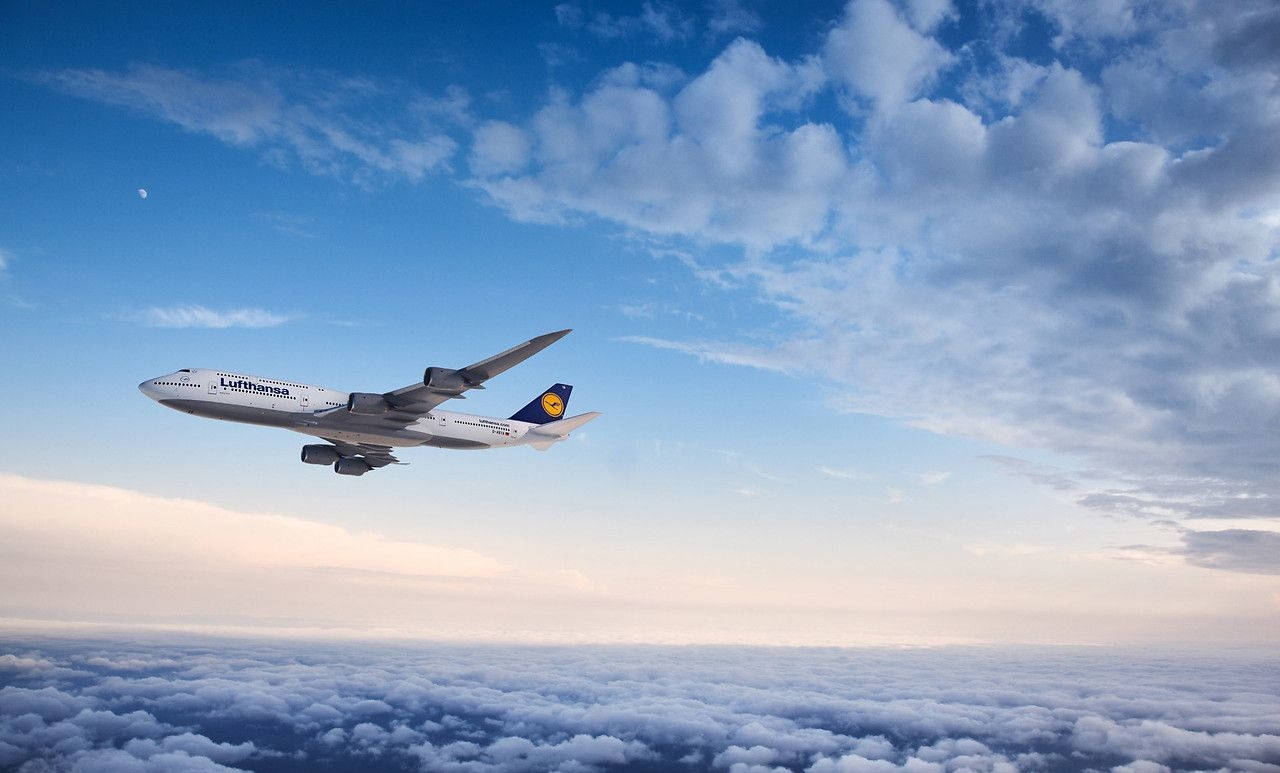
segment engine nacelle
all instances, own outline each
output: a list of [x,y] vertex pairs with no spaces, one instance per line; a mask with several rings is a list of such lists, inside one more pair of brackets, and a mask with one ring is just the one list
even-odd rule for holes
[[461,376],[458,370],[438,367],[428,367],[425,372],[423,381],[425,386],[434,391],[445,393],[459,393],[468,387],[466,380]]
[[301,453],[301,458],[302,462],[310,464],[327,465],[334,464],[339,460],[340,456],[336,449],[330,445],[320,444],[303,446]]
[[368,472],[372,469],[370,465],[362,459],[355,457],[344,457],[338,459],[334,465],[334,471],[338,474],[355,476],[359,476]]
[[381,394],[369,393],[350,393],[347,408],[350,413],[361,415],[377,415],[385,413],[389,410],[390,406]]

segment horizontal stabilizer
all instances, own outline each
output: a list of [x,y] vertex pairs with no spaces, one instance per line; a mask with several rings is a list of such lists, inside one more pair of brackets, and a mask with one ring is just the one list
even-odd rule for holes
[[589,412],[572,417],[535,426],[529,430],[529,435],[546,435],[552,443],[556,439],[561,439],[567,437],[569,433],[600,416],[601,412]]

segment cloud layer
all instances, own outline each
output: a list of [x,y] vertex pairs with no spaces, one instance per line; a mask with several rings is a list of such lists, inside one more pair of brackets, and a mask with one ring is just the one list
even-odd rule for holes
[[351,769],[492,772],[540,771],[669,770],[919,773],[1108,770],[1275,770],[1280,761],[1274,658],[1226,652],[1218,659],[1073,649],[791,650],[728,648],[455,647],[436,645],[402,648],[224,640],[146,645],[113,640],[8,639],[0,651],[0,766],[26,771],[57,769],[129,771]]

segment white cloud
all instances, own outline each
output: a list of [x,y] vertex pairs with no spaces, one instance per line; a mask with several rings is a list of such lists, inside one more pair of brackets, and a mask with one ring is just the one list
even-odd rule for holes
[[[440,98],[414,93],[403,93],[367,79],[342,77],[330,73],[273,68],[251,60],[230,68],[222,77],[151,65],[134,65],[121,72],[98,69],[70,69],[41,73],[36,79],[43,84],[79,97],[132,109],[235,146],[256,149],[273,162],[296,163],[311,173],[344,176],[364,185],[386,177],[418,181],[430,173],[446,169],[458,145],[445,131],[449,125],[469,120],[466,94],[455,86]],[[372,122],[360,118],[362,110],[394,103],[391,119]]]
[[529,157],[529,139],[521,129],[508,123],[500,121],[486,121],[477,128],[473,140],[470,161],[470,168],[474,174],[485,176],[516,173],[524,167]]
[[[739,340],[638,336],[627,340],[691,354],[707,361],[822,377],[835,387],[833,408],[893,417],[918,427],[1073,455],[1094,472],[1090,481],[1060,479],[1088,506],[1136,513],[1275,513],[1280,442],[1268,429],[1280,409],[1280,274],[1274,256],[1280,224],[1280,97],[1266,40],[1275,15],[1264,5],[1027,2],[971,9],[980,24],[1042,16],[1061,32],[1056,51],[1046,45],[1039,65],[1004,49],[1017,30],[997,31],[976,48],[949,51],[932,32],[955,14],[949,3],[853,0],[813,54],[783,62],[748,40],[737,40],[678,89],[611,74],[577,97],[560,91],[521,128],[530,137],[531,155],[521,173],[477,178],[475,184],[517,218],[565,223],[588,214],[678,250],[725,243],[745,249],[745,259],[692,270],[715,287],[752,292],[781,318]],[[808,108],[814,95],[843,97],[849,115],[842,121],[817,120]],[[1204,494],[1181,493],[1169,509],[1167,490],[1197,486]]]
[[219,311],[199,305],[173,305],[164,307],[150,307],[138,313],[135,318],[150,326],[168,328],[205,328],[214,329],[237,328],[262,328],[275,327],[289,322],[294,317],[256,308],[244,308]]
[[854,468],[836,468],[823,465],[818,468],[820,473],[829,477],[847,480],[861,480],[870,478],[870,476],[866,473]]
[[[824,62],[832,78],[846,87],[853,95],[873,100],[879,108],[886,109],[913,98],[934,79],[939,71],[953,61],[953,55],[931,38],[912,29],[887,0],[853,0],[847,5],[843,21],[829,32],[823,50]],[[913,16],[935,24],[945,13],[914,2],[910,7]]]
[[757,32],[764,27],[763,22],[757,13],[744,6],[740,0],[711,0],[708,6],[710,13],[707,23],[708,32],[714,36],[723,36],[745,34]]
[[[677,5],[649,0],[644,0],[639,14],[615,16],[603,11],[597,12],[585,23],[585,28],[593,35],[606,39],[639,36],[649,37],[662,44],[689,38],[693,32],[693,21],[683,13]],[[557,19],[565,26],[578,26],[581,22],[581,12],[561,8],[576,8],[565,4],[556,8]]]
[[933,487],[942,484],[950,478],[951,473],[946,471],[930,471],[928,472],[920,473],[915,476],[920,485]]
[[844,148],[831,125],[805,122],[786,132],[764,122],[767,115],[796,110],[822,83],[821,69],[810,59],[793,65],[768,56],[757,44],[740,39],[731,44],[704,73],[670,93],[680,76],[669,69],[618,67],[576,102],[559,92],[528,124],[532,167],[519,176],[480,176],[474,183],[518,219],[558,222],[578,211],[610,219],[647,231],[668,234],[701,234],[708,239],[747,237],[754,244],[766,246],[820,229],[825,219],[825,204],[847,165]]

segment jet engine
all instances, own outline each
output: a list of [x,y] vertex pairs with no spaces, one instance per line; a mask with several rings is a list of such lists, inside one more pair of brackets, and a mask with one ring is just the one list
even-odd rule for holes
[[357,476],[363,475],[372,469],[370,465],[362,459],[355,457],[344,457],[338,459],[334,465],[334,470],[337,474]]
[[469,386],[465,379],[461,376],[457,370],[438,367],[429,367],[425,370],[423,382],[426,387],[432,391],[451,394],[456,394],[461,392]]
[[335,448],[331,445],[319,444],[303,446],[301,453],[301,460],[305,463],[311,464],[326,465],[334,464],[339,460],[340,456]]
[[376,415],[386,413],[391,407],[381,394],[369,393],[350,393],[347,406],[349,412],[358,415]]

